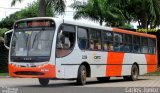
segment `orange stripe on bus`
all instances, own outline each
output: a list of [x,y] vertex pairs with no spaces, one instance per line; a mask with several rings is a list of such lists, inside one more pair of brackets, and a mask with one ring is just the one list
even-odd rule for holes
[[127,34],[129,34],[141,36],[152,38],[156,38],[156,36],[154,35],[152,35],[144,33],[135,32],[127,30],[120,29],[116,28],[111,29],[114,31],[112,32],[117,32]]
[[122,66],[124,57],[124,53],[109,52],[108,51],[108,56],[106,70],[106,76],[121,76],[122,70]]
[[[9,73],[11,77],[15,77],[30,78],[55,78],[56,76],[55,70],[56,72],[55,67],[56,66],[49,64],[45,64],[41,66],[37,67],[17,67],[16,65],[10,64],[9,65]],[[21,71],[19,72],[25,72],[27,71],[32,72],[38,72],[36,73],[41,72],[45,74],[41,75],[27,75],[27,72],[26,74],[25,76],[25,73],[21,74],[16,75],[18,74],[14,74],[17,72]]]
[[158,62],[157,64],[158,60],[157,62],[157,56],[156,55],[146,54],[145,55],[147,63],[147,71],[148,73],[157,71],[157,66]]

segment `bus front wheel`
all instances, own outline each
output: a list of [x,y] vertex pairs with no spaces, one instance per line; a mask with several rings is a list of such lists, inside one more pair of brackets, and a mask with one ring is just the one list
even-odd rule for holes
[[79,85],[85,85],[86,83],[86,79],[87,75],[86,68],[84,65],[81,65],[79,68],[78,72],[77,83]]
[[39,83],[43,86],[47,86],[49,82],[49,78],[39,78]]

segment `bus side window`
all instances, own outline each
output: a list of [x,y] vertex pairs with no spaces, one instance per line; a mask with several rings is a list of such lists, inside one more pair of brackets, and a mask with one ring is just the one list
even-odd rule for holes
[[123,42],[124,44],[124,52],[132,52],[132,35],[126,34],[124,34],[123,40],[124,38]]
[[75,27],[74,26],[66,25],[62,25],[62,26],[59,31],[57,37],[56,52],[57,57],[61,57],[65,56],[69,54],[73,48],[75,44]]
[[154,39],[149,38],[148,41],[148,53],[153,54],[155,54],[156,49],[155,51],[156,47],[155,49],[156,44],[156,40]]
[[114,51],[123,51],[124,45],[123,47],[122,40],[122,34],[116,33],[114,33]]
[[141,37],[141,49],[142,53],[148,53],[148,38],[144,37]]
[[113,51],[113,34],[110,32],[103,31],[102,37],[103,35],[103,41],[102,39],[103,43],[103,49],[106,51]]
[[87,49],[88,47],[88,36],[87,29],[83,28],[80,28],[79,26],[78,31],[78,42],[79,48],[83,50],[83,49]]
[[102,49],[101,46],[102,42],[101,44],[101,30],[97,29],[91,29],[90,32],[89,36],[90,36],[89,40],[90,38],[90,49],[93,50],[101,50]]
[[140,43],[140,37],[138,36],[133,36],[133,52],[136,53],[140,53],[141,52]]

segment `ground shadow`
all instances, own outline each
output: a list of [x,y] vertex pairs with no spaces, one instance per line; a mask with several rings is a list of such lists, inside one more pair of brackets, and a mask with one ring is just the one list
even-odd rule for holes
[[[60,83],[54,82],[56,83],[52,82],[48,84],[50,85],[46,86],[41,86],[40,84],[38,85],[29,85],[17,86],[15,87],[28,88],[37,88],[35,87],[40,88],[40,87],[43,88],[55,88],[60,87],[58,88],[65,87],[71,87],[80,86],[78,85],[77,85],[75,80],[74,80],[70,82]],[[133,81],[126,81],[123,79],[112,79],[106,82],[100,82],[96,80],[94,81],[87,81],[87,84],[85,85],[90,85],[93,84],[91,85],[96,84],[106,84],[107,83],[108,84],[122,82],[135,82]],[[136,81],[148,80],[150,79],[139,79]]]

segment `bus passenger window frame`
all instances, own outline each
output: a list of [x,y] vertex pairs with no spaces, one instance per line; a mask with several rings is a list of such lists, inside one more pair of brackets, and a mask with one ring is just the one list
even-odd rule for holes
[[[101,37],[102,30],[101,29],[89,28],[89,50],[94,51],[102,51],[102,35]],[[98,37],[97,33],[99,33],[100,36]],[[94,34],[93,35],[93,33],[94,33]]]
[[[85,27],[77,26],[77,37],[78,45],[79,49],[83,50],[87,50],[89,47],[89,37],[88,32],[89,34],[89,29]],[[85,38],[79,38],[79,32],[80,30],[78,29],[82,29],[86,31],[87,35],[85,36],[87,36],[85,40]],[[86,48],[82,48],[80,43],[80,39],[81,41],[82,39],[86,41],[86,46],[83,46]]]
[[[124,47],[123,42],[123,33],[119,33],[115,32],[113,34],[113,50],[116,52],[123,52]],[[121,35],[122,41],[118,42],[119,41],[115,41],[115,34],[117,34]],[[117,43],[118,47],[117,48],[115,47]]]
[[[148,37],[145,37],[141,36],[141,42],[140,40],[141,44],[140,42],[141,49],[141,53],[144,54],[148,54],[148,49],[149,51],[148,46]],[[147,40],[146,43],[143,41]]]
[[[109,51],[107,52],[113,51],[113,33],[111,31],[103,30],[102,31],[102,46],[104,51]],[[108,37],[107,34],[111,34],[111,40],[108,39],[109,35]]]
[[[136,53],[141,53],[141,37],[136,35],[133,35],[133,51],[131,52]],[[138,50],[136,50],[137,47]]]
[[[156,54],[156,39],[154,38],[148,38],[148,51],[149,54]],[[152,44],[149,44],[152,42],[149,42],[151,39],[153,41]],[[151,50],[150,51],[150,49],[151,49]],[[153,52],[150,52],[151,51]]]
[[131,34],[123,34],[123,43],[124,49],[122,50],[126,53],[132,53],[133,51],[133,35]]
[[[64,57],[70,54],[73,50],[75,46],[76,40],[76,26],[75,25],[67,24],[61,24],[58,29],[58,31],[56,41],[56,57],[59,58]],[[69,40],[69,41],[71,45],[69,46],[71,47],[67,48],[59,47],[62,45],[58,43],[63,43],[63,41],[60,42],[59,40],[63,37],[59,37],[59,35],[60,31],[61,33],[61,35],[65,33],[63,33],[64,32],[69,33],[67,34],[71,33],[74,35],[72,36],[73,38],[72,44],[71,42],[71,40],[68,36],[68,39],[66,38],[67,39],[63,38],[64,41]],[[63,28],[64,30],[64,26],[68,27],[66,26],[70,27],[69,26],[73,27],[73,32],[71,31],[67,31],[63,30],[65,31],[62,30]],[[63,32],[62,32],[61,31],[63,31]]]

